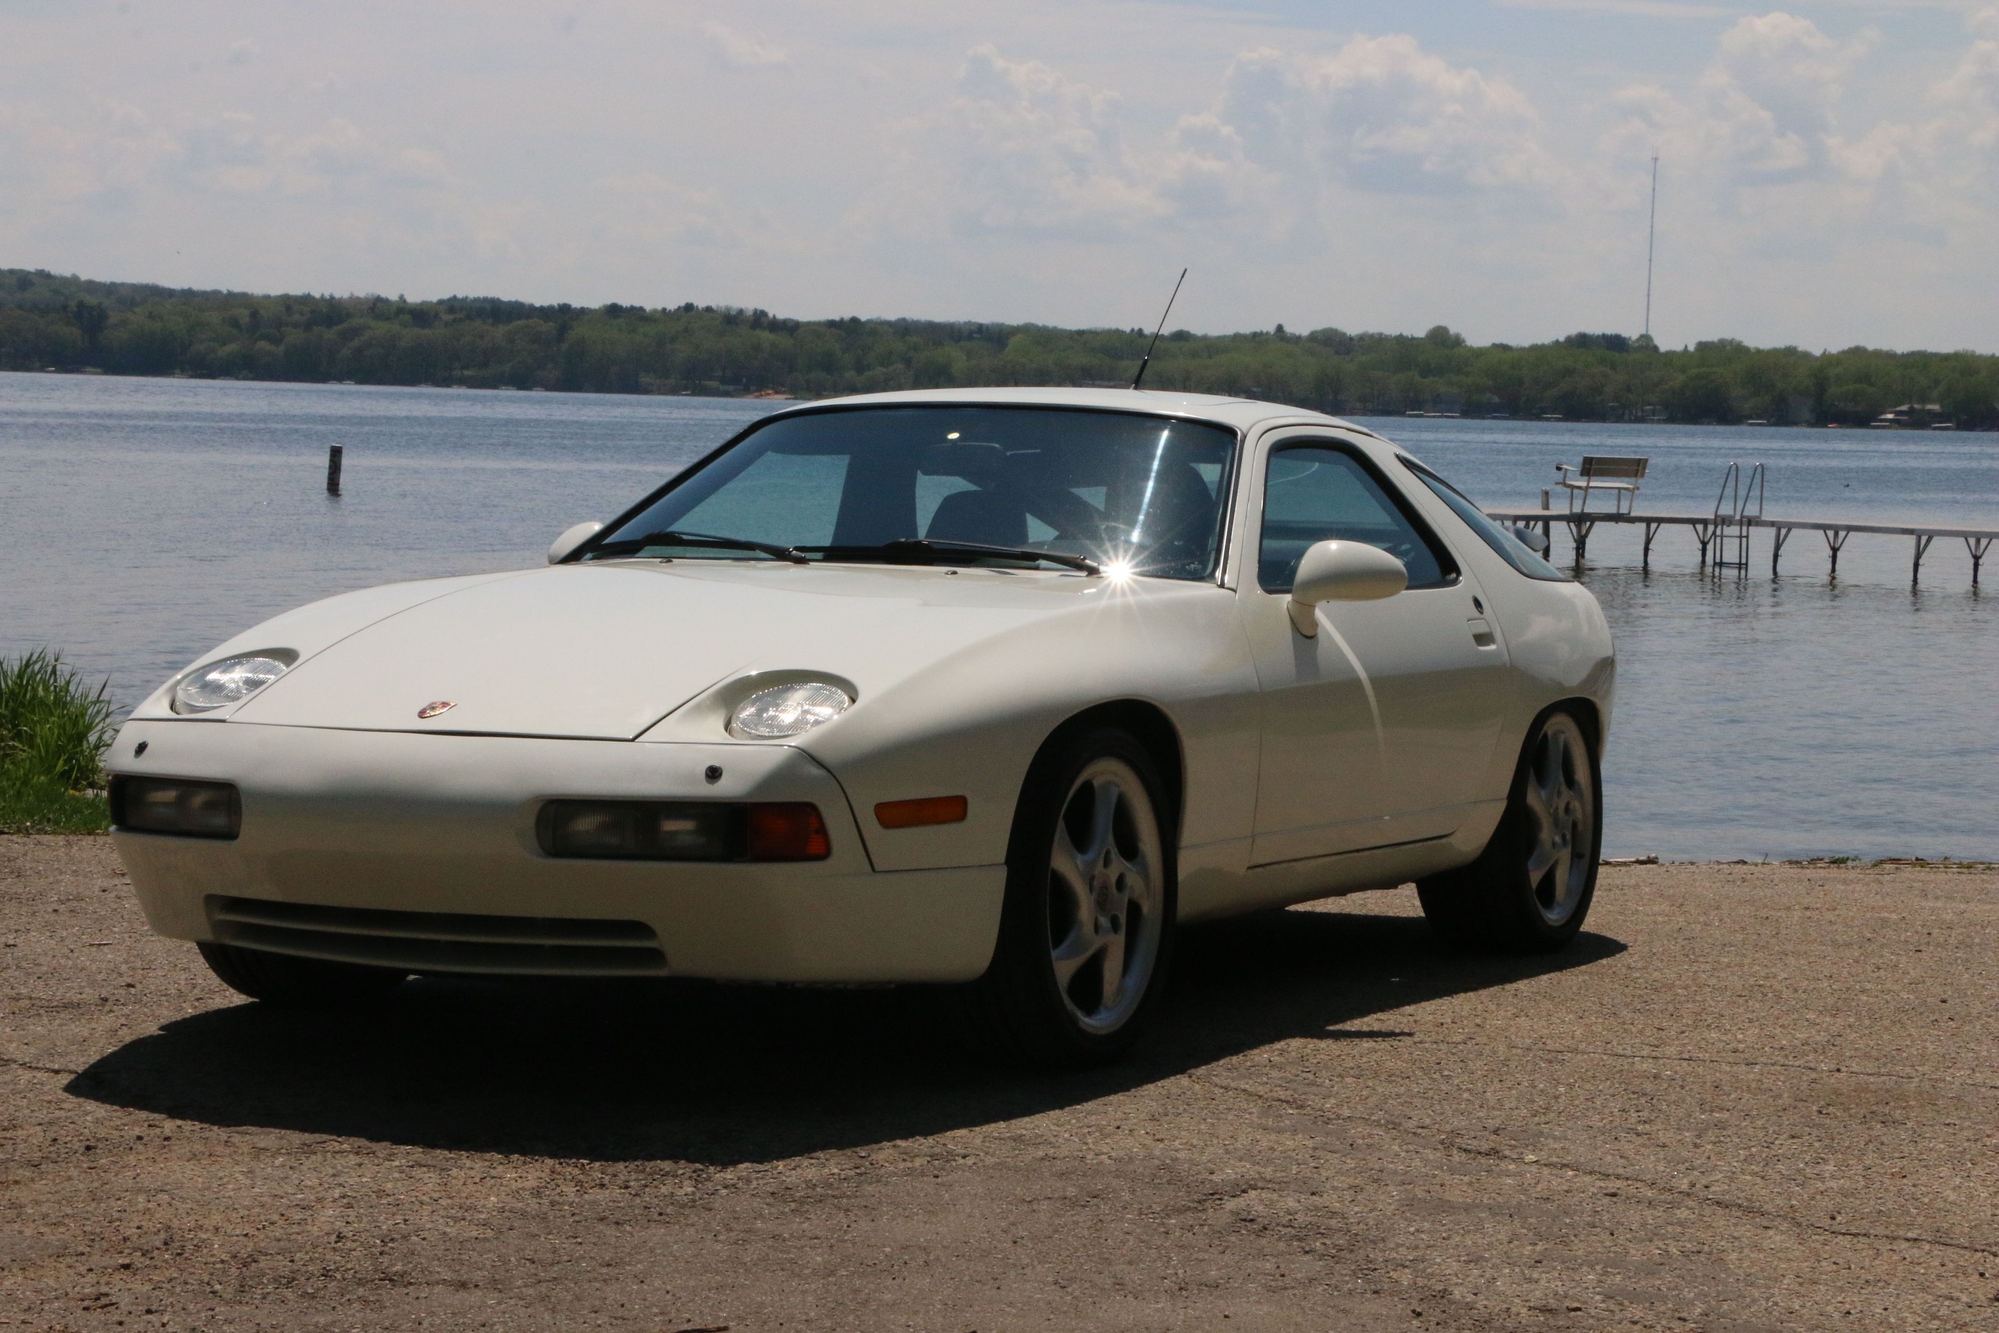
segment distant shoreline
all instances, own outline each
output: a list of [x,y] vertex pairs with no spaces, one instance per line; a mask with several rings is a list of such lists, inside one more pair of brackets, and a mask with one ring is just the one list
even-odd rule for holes
[[[596,390],[592,389],[543,389],[521,390],[511,385],[364,384],[354,381],[309,381],[184,374],[117,373],[89,369],[67,370],[47,368],[38,371],[0,368],[0,373],[86,379],[137,380],[325,388],[554,393],[569,396],[657,398],[687,397],[717,401],[786,403],[811,402],[841,395],[803,396],[776,390],[725,392]],[[1784,430],[1863,429],[1810,422],[1633,420],[1580,417],[1515,417],[1505,413],[1467,418],[1462,413],[1416,412],[1391,413],[1352,411],[1336,414],[1357,420],[1465,420],[1514,423],[1538,426],[1600,426],[1713,427]],[[1868,425],[1866,432],[1926,434],[1925,428],[1910,426],[1891,427]],[[1982,427],[1949,427],[1945,433],[1983,434],[1999,432],[1999,423]]]
[[[1121,385],[1129,382],[1150,339],[1143,329],[1071,329],[995,322],[860,318],[802,320],[728,306],[539,305],[482,296],[416,301],[378,296],[264,295],[96,281],[38,270],[0,269],[0,370],[300,383],[787,399],[916,388],[986,385]],[[1273,400],[1345,416],[1450,416],[1567,422],[1999,429],[1999,356],[1962,352],[1755,348],[1725,337],[1665,351],[1646,336],[1590,331],[1535,345],[1474,345],[1443,324],[1418,335],[1347,331],[1332,325],[1297,334],[1279,325],[1267,331],[1207,335],[1174,329],[1161,340],[1147,378],[1149,388]]]

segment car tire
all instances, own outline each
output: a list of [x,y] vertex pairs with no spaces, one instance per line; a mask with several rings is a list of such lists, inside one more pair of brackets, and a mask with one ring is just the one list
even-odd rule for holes
[[389,969],[272,953],[221,943],[201,942],[196,946],[212,972],[227,986],[252,999],[285,1008],[310,1008],[359,1003],[382,998],[403,982],[407,974]]
[[1478,859],[1467,866],[1419,881],[1418,890],[1425,916],[1434,932],[1447,943],[1461,948],[1511,952],[1551,951],[1565,946],[1580,930],[1592,901],[1598,873],[1602,811],[1600,774],[1588,733],[1573,713],[1555,709],[1537,720],[1517,764],[1507,806],[1493,835]]
[[1114,1060],[1134,1044],[1158,1007],[1171,961],[1177,901],[1177,832],[1156,763],[1142,745],[1123,731],[1097,728],[1049,746],[1030,768],[1019,800],[1008,851],[1006,894],[994,959],[969,994],[976,1026],[992,1048],[1012,1059],[1041,1066],[1080,1067]]

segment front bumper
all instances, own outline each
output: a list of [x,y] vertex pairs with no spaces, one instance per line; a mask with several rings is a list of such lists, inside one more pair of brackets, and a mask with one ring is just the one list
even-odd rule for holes
[[[1006,872],[1000,865],[884,873],[873,870],[843,789],[827,770],[796,748],[371,732],[197,721],[132,721],[121,731],[106,765],[116,773],[230,781],[242,791],[242,830],[233,842],[120,831],[112,835],[151,927],[164,936],[439,971],[600,975],[642,972],[743,981],[857,983],[971,980],[986,970],[996,939]],[[543,800],[559,797],[813,802],[830,828],[833,854],[820,862],[753,864],[577,860],[548,857],[537,844],[533,820]],[[656,966],[630,950],[652,935]],[[593,955],[597,941],[619,946]]]

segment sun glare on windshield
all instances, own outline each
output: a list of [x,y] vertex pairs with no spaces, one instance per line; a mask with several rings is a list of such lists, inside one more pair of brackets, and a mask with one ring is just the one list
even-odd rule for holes
[[[683,476],[597,545],[605,553],[695,559],[807,558],[824,560],[1027,565],[1049,562],[1119,577],[1210,578],[1218,558],[1224,505],[1236,449],[1234,433],[1216,425],[1126,413],[1059,409],[917,405],[801,412],[762,424],[702,468]],[[728,538],[690,545],[644,545],[650,534],[696,533]]]

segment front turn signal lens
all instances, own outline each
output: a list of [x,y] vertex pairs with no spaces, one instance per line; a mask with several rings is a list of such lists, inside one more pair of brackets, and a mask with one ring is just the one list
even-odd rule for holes
[[919,798],[879,803],[875,807],[876,820],[884,829],[900,829],[962,823],[968,815],[968,799],[962,795]]
[[830,836],[817,807],[808,803],[760,803],[747,806],[747,859],[751,861],[809,861],[826,859],[830,854]]
[[817,807],[809,803],[666,802],[562,799],[545,802],[536,816],[537,841],[546,855],[575,859],[710,862],[804,861],[825,860],[831,855],[830,833]]

